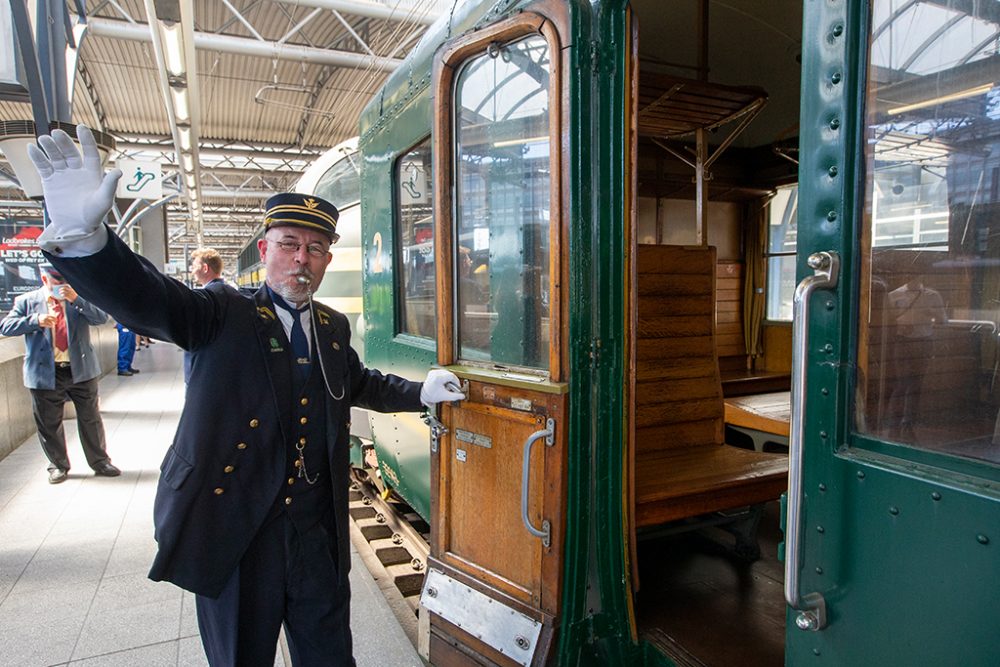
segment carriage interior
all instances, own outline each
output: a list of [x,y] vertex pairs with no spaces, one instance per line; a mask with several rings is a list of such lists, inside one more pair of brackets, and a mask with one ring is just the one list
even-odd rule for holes
[[[798,2],[710,2],[662,3],[642,0],[631,2],[638,41],[635,252],[633,303],[631,434],[636,609],[640,634],[685,664],[777,665],[783,663],[785,612],[777,499],[785,488],[789,374],[791,366],[791,298],[795,283],[795,235],[802,8]],[[934,107],[911,119],[887,110],[881,97],[870,102],[868,130],[875,139],[862,228],[855,417],[855,431],[868,438],[997,462],[996,340],[995,271],[980,259],[992,249],[990,192],[973,176],[989,157],[958,148],[971,138],[953,116],[986,115],[981,96],[977,103],[944,116],[934,141],[918,133]],[[921,78],[911,74],[920,58],[919,44],[869,73],[874,84],[897,94],[888,99],[910,102],[930,80],[940,90],[949,70]],[[963,69],[963,86],[976,77],[996,81],[994,64]],[[891,34],[894,18],[880,2],[873,20]],[[737,540],[724,549],[716,537],[727,523]],[[736,520],[747,507],[756,509],[742,525]],[[717,641],[718,627],[727,627],[728,642]]]
[[[786,436],[791,348],[790,317],[765,318],[763,290],[743,291],[747,270],[759,278],[770,257],[746,252],[750,246],[764,251],[770,225],[776,225],[776,248],[794,240],[801,7],[795,3],[672,3],[669,12],[658,2],[632,2],[638,43],[636,127],[634,256],[632,300],[631,478],[633,494],[635,604],[640,635],[685,664],[779,665],[783,662],[784,608],[782,566],[777,559],[778,499],[787,486]],[[755,420],[754,400],[765,395],[778,402],[777,429]],[[785,261],[794,285],[794,254],[774,257],[773,266]],[[729,641],[718,642],[713,628],[728,627]],[[749,350],[745,332],[749,325],[757,329]]]

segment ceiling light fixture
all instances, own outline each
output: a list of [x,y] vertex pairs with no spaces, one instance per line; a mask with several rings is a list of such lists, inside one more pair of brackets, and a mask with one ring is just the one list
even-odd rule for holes
[[184,57],[184,49],[182,31],[180,22],[169,24],[161,21],[162,33],[164,37],[165,56],[164,58],[167,70],[171,75],[178,76],[184,75],[186,71]]
[[994,87],[994,83],[991,82],[972,88],[905,105],[888,109],[887,112],[890,115],[896,115],[937,105],[944,103],[981,95],[987,93]]
[[188,103],[187,89],[178,87],[171,86],[170,89],[173,100],[173,104],[175,116],[175,121],[178,123],[190,122],[190,113]]

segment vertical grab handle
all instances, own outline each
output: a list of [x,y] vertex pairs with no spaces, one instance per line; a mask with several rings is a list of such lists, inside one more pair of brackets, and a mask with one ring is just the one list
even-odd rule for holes
[[547,548],[551,543],[551,526],[549,520],[543,520],[541,529],[535,528],[532,524],[528,514],[530,471],[530,457],[532,448],[535,442],[545,437],[546,446],[552,446],[554,442],[554,419],[548,418],[546,422],[546,429],[537,431],[529,436],[524,444],[523,457],[521,503],[522,520],[528,532],[534,536],[542,538],[543,546]]
[[789,482],[785,536],[785,598],[789,606],[798,612],[795,621],[797,627],[803,630],[817,631],[825,627],[827,621],[825,600],[818,591],[801,596],[799,576],[802,553],[801,534],[803,483],[802,459],[804,436],[805,389],[807,377],[807,365],[810,297],[817,289],[830,289],[836,287],[839,275],[839,256],[833,250],[811,254],[807,261],[814,274],[803,279],[796,287],[793,299],[793,342],[791,392],[791,415],[789,447]]

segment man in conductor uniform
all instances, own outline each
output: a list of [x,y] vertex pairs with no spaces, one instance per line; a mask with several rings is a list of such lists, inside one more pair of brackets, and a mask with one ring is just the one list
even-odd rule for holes
[[342,314],[310,300],[332,258],[328,248],[336,239],[337,209],[317,197],[283,193],[268,200],[264,236],[257,245],[267,271],[266,284],[250,299],[232,290],[193,290],[161,274],[144,259],[131,253],[102,222],[111,204],[119,171],[103,175],[95,143],[88,128],[78,127],[82,157],[67,134],[57,130],[28,150],[42,178],[51,223],[39,239],[40,246],[80,293],[132,328],[192,351],[195,360],[176,436],[164,459],[153,513],[158,551],[149,576],[195,592],[202,641],[211,665],[272,665],[280,626],[284,624],[294,665],[354,665],[349,624],[348,449],[350,406],[355,405],[381,411],[417,411],[424,405],[465,398],[448,387],[458,379],[446,370],[432,370],[423,384],[364,368],[351,346],[349,325]]

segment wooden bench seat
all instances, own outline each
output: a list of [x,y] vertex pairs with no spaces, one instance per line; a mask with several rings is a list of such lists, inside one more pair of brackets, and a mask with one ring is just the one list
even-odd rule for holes
[[711,247],[640,245],[637,250],[637,281],[636,356],[634,392],[633,445],[634,523],[640,529],[721,511],[762,504],[775,499],[787,488],[787,456],[737,448],[724,444],[724,403],[715,342],[715,249]]
[[676,520],[739,507],[764,503],[779,497],[787,487],[787,457],[780,454],[763,454],[726,445],[689,447],[642,455],[636,461],[636,527],[644,528]]

